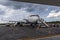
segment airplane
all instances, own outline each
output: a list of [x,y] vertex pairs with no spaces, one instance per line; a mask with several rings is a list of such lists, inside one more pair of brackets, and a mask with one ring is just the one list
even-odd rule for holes
[[14,24],[15,28],[17,26],[24,26],[29,25],[27,26],[32,26],[32,28],[33,28],[38,25],[40,28],[40,25],[41,23],[45,25],[45,27],[49,27],[48,23],[47,25],[46,23],[43,19],[38,16],[40,15],[31,15],[27,18],[29,19],[23,19],[23,21],[8,21],[11,22],[16,22]]

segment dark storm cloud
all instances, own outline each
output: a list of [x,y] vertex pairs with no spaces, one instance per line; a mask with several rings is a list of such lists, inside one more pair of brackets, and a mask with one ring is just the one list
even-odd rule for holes
[[9,1],[2,3],[2,4],[13,8],[16,9],[26,8],[26,11],[31,12],[36,11],[40,12],[45,11],[45,9],[48,7],[43,7],[43,5],[40,6],[40,4],[34,4],[30,3],[18,2]]
[[40,13],[45,11],[47,9],[47,5],[46,7],[43,7],[43,5],[37,4],[29,4],[31,5],[26,5],[27,7],[26,11],[31,12],[36,12]]
[[[40,4],[24,3],[24,2],[13,2],[13,1],[7,1],[7,0],[4,1],[0,1],[0,6],[1,8],[0,8],[1,10],[0,10],[0,15],[3,15],[3,17],[1,16],[2,18],[7,18],[8,20],[13,20],[14,19],[15,20],[17,18],[18,21],[20,17],[19,18],[17,18],[19,15],[24,18],[24,16],[28,15],[33,14],[35,11],[37,14],[38,12],[40,13],[41,12],[45,11],[46,7],[43,7],[43,5],[40,5]],[[14,15],[16,13],[17,15]],[[25,15],[23,15],[24,13]],[[11,17],[11,15],[13,16]],[[31,13],[31,12],[33,12]],[[22,10],[22,11],[21,11]],[[18,15],[18,16],[17,15]],[[8,18],[7,18],[8,17]],[[22,18],[21,19],[22,19]]]

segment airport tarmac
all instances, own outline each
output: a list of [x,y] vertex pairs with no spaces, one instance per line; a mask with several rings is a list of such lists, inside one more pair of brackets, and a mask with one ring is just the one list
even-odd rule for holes
[[[10,27],[6,26],[8,27],[4,26],[2,27],[1,25],[0,30],[0,40],[15,40],[23,38],[23,39],[26,38],[39,37],[51,35],[60,34],[60,28],[43,28],[37,29],[33,29],[30,27]],[[42,40],[42,39],[41,38],[41,40]]]
[[31,39],[34,40],[60,40],[60,34],[58,37],[57,35],[55,36],[49,37],[41,38]]
[[39,38],[27,39],[17,39],[20,40],[60,40],[60,34],[59,36],[57,35],[53,36],[46,37],[40,38]]

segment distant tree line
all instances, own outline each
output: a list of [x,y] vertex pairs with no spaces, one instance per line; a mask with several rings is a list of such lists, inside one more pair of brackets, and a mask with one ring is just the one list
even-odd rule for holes
[[45,22],[48,23],[60,23],[60,21],[52,21],[50,22]]

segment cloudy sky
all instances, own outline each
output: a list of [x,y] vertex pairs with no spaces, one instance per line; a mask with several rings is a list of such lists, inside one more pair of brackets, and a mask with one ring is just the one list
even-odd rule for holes
[[18,21],[28,17],[29,15],[33,14],[37,14],[46,21],[60,21],[60,7],[56,6],[45,5],[39,4],[35,4],[22,2],[15,2],[17,1],[13,2],[15,1],[4,0],[0,0],[0,21],[8,21],[6,20],[10,21],[8,20],[13,21]]

